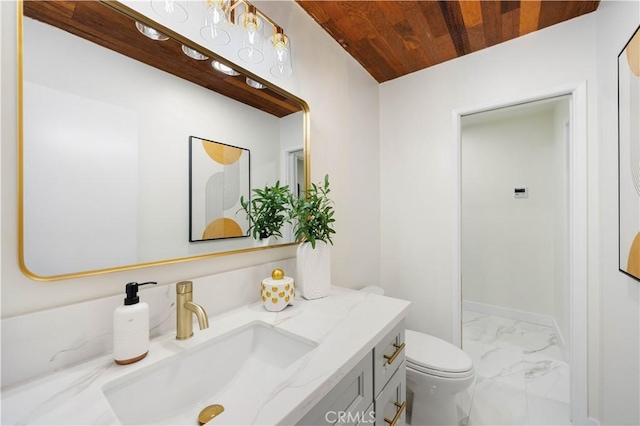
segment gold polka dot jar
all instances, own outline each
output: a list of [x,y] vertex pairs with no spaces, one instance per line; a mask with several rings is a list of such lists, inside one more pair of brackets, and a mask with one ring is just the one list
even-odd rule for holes
[[292,302],[295,297],[295,281],[290,277],[286,277],[281,269],[275,269],[272,273],[271,277],[263,280],[262,282],[260,291],[261,299],[265,308],[269,311],[276,312],[283,310],[288,304]]

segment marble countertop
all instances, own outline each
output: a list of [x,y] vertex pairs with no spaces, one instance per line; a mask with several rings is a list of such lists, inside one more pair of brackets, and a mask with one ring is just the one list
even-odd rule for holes
[[[404,318],[410,302],[346,289],[332,287],[328,297],[309,301],[298,298],[282,312],[267,312],[259,302],[210,319],[210,328],[200,331],[194,324],[195,336],[187,341],[176,341],[174,333],[166,334],[150,341],[149,355],[139,362],[126,366],[118,366],[109,354],[15,387],[2,389],[2,418],[4,424],[121,424],[103,393],[103,387],[115,380],[148,367],[159,361],[181,353],[244,325],[257,321],[316,342],[318,346],[305,356],[305,360],[287,376],[277,383],[269,384],[261,403],[255,406],[243,406],[244,419],[251,418],[251,424],[295,424],[318,402],[396,325]],[[213,423],[225,424],[224,413]],[[132,395],[132,398],[143,398],[143,395]]]

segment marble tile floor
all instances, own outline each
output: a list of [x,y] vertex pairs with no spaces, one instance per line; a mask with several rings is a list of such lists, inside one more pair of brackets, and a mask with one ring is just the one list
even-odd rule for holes
[[472,357],[476,373],[475,381],[466,392],[460,393],[457,398],[459,425],[464,426],[491,425],[570,425],[569,376],[569,364],[565,361],[552,328],[475,312],[463,310],[463,350]]

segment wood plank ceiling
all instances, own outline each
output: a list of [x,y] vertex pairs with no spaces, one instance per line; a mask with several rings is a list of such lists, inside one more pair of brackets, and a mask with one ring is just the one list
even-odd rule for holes
[[366,1],[297,0],[295,1],[379,82],[384,82],[512,39],[561,22],[595,11],[600,0],[592,1],[529,0],[519,1],[480,0]]

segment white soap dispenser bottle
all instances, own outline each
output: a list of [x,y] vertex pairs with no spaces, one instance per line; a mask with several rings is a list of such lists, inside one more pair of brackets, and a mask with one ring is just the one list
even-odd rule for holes
[[149,307],[147,303],[140,301],[137,294],[139,286],[149,284],[158,284],[155,282],[149,282],[141,283],[131,282],[126,285],[126,297],[124,300],[124,305],[119,306],[114,312],[113,321],[113,334],[114,338],[113,347],[114,360],[118,364],[124,365],[133,363],[142,359],[147,355],[149,344]]

